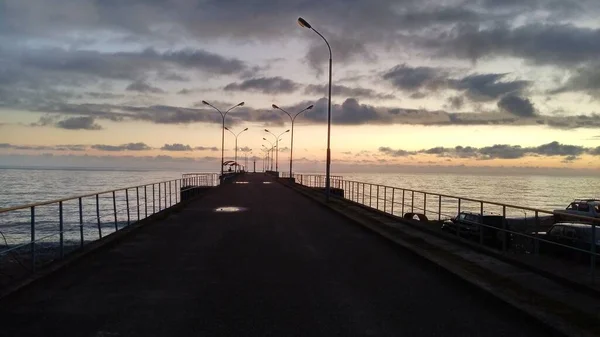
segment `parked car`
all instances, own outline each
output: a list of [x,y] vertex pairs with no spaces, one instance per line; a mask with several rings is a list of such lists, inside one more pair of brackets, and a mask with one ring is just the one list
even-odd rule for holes
[[[592,241],[595,240],[596,252],[600,254],[600,225],[595,227],[595,237],[592,231],[593,227],[592,224],[563,222],[555,224],[545,233],[540,233],[541,238],[545,240],[539,242],[539,247],[540,253],[561,257],[570,258],[580,261],[589,261],[591,255],[588,253],[592,247]],[[577,248],[583,251],[576,250],[572,248]]]
[[458,234],[462,237],[470,238],[474,240],[479,240],[480,236],[480,230],[482,231],[484,242],[484,244],[493,246],[497,248],[501,248],[504,237],[507,237],[507,246],[509,242],[511,235],[509,234],[504,235],[502,231],[503,225],[508,229],[509,229],[504,216],[493,213],[484,213],[483,216],[478,213],[464,211],[459,213],[456,217],[445,221],[442,225],[442,230],[454,234]]
[[577,199],[572,202],[569,205],[566,209],[562,210],[555,210],[554,212],[555,222],[564,222],[571,221],[579,223],[587,222],[569,215],[579,215],[594,218],[600,218],[600,199]]

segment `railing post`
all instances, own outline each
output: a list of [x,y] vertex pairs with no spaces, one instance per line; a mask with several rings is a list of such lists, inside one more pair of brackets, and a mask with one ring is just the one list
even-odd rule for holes
[[391,212],[390,212],[393,216],[394,214],[394,201],[395,189],[396,188],[392,187],[392,191],[391,204]]
[[144,198],[145,214],[145,218],[149,217],[148,216],[148,206],[147,189],[147,185],[144,185]]
[[171,207],[173,205],[172,200],[172,192],[173,194],[172,187],[172,181],[169,181],[169,205],[170,203],[169,207]]
[[84,245],[84,240],[83,221],[83,214],[82,209],[83,211],[82,202],[82,198],[78,198],[79,209],[79,213],[80,241],[80,247],[82,248]]
[[36,255],[35,242],[36,238],[35,223],[35,207],[31,207],[30,209],[31,217],[30,221],[31,223],[31,242],[30,246],[31,262],[31,271],[35,273],[36,267]]
[[64,231],[63,210],[63,203],[61,200],[59,203],[59,233],[60,255],[60,259],[64,259]]
[[441,195],[437,196],[439,197],[438,204],[438,221],[441,221],[441,213],[442,197]]
[[178,179],[174,181],[175,187],[175,202],[177,205],[178,201],[179,193],[180,193],[178,187],[178,183],[179,179]]
[[402,189],[402,202],[401,213],[402,211],[401,217],[404,217],[405,200],[405,189]]
[[539,218],[538,211],[535,211],[535,233],[534,246],[534,250],[535,256],[538,256],[539,254]]
[[387,200],[387,188],[388,187],[384,186],[384,197],[383,199],[384,203],[383,207],[383,211],[386,212]]
[[424,202],[423,213],[426,217],[426,215],[427,207],[426,209],[427,203],[427,193],[423,193],[424,197]]
[[98,193],[97,195],[96,193],[96,206],[97,224],[99,233],[99,237],[101,240],[102,236],[101,220],[100,216],[99,197]]
[[414,190],[411,190],[411,213],[414,213]]
[[592,230],[591,251],[591,258],[590,256],[591,264],[591,268],[590,272],[591,278],[591,284],[595,284],[595,280],[596,256],[596,245],[597,241],[596,232],[596,222],[592,222]]
[[128,189],[125,190],[126,194],[126,199],[127,217],[127,224],[129,227],[130,223],[130,213],[129,202],[129,198]]
[[376,192],[376,207],[378,211],[379,209],[379,197],[380,199],[379,192],[379,185],[377,185]]
[[[458,198],[458,216],[460,216],[461,208],[461,198]],[[461,225],[459,221],[457,224],[457,236],[460,237],[460,233]]]
[[118,229],[117,215],[116,200],[115,191],[112,192],[113,202],[114,220],[115,227],[115,231],[118,231]]
[[153,209],[152,214],[155,214],[156,213],[155,200],[155,184],[152,184],[152,196],[153,200],[152,209]]
[[362,184],[363,188],[362,189],[362,204],[365,205],[365,186],[363,182]]
[[481,245],[485,244],[484,243],[484,232],[486,229],[486,227],[484,223],[483,212],[483,203],[481,200],[480,205],[480,216],[479,235],[479,240]]
[[502,223],[503,229],[503,237],[502,248],[503,252],[506,252],[507,248],[507,238],[508,236],[506,230],[507,230],[506,211],[506,207],[507,206],[503,205],[503,225]]
[[160,212],[162,208],[161,209],[162,205],[162,202],[161,197],[162,199],[161,192],[161,183],[158,183],[158,211]]
[[372,184],[369,183],[369,207],[372,207]]
[[140,208],[139,191],[139,186],[137,186],[136,189],[136,196],[137,214],[137,221],[140,221]]

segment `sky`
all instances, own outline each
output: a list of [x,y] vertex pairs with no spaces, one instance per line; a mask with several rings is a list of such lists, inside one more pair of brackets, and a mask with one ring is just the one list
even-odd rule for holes
[[[273,103],[293,115],[312,105],[295,119],[293,158],[298,171],[324,172],[327,140],[328,48],[316,32],[296,24],[301,16],[330,42],[333,58],[331,147],[333,172],[425,170],[436,169],[499,172],[516,169],[534,173],[551,170],[585,173],[600,172],[600,4],[597,0],[297,0],[275,1],[248,0],[5,0],[0,2],[0,166],[174,167],[219,171],[222,115],[202,100],[224,112],[242,102],[225,116],[225,126],[238,136],[238,158],[257,158],[257,169],[262,169],[263,150],[277,139],[264,129],[281,136],[278,165],[286,171],[290,154],[290,116],[272,107]],[[235,159],[235,136],[225,130],[225,160]]]

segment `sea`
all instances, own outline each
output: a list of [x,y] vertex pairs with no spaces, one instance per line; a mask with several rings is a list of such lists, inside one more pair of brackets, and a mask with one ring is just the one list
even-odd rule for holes
[[[564,209],[573,199],[600,197],[600,177],[591,176],[500,175],[441,173],[345,173],[337,174],[348,180],[394,187],[508,204],[544,210]],[[140,170],[73,168],[0,168],[0,209],[132,186],[136,186],[180,178],[185,171],[173,170]],[[160,193],[157,188],[152,196],[152,190],[129,190],[127,197],[124,191],[117,192],[114,202],[111,193],[100,195],[98,207],[94,196],[82,199],[83,219],[79,217],[78,200],[64,202],[63,209],[65,240],[80,241],[82,235],[85,242],[97,239],[100,234],[106,235],[136,219],[139,214],[143,216],[163,208],[178,197],[175,185],[170,186],[169,193],[165,195],[166,184],[162,186],[161,202],[157,201]],[[31,236],[31,209],[0,213],[0,244],[8,245],[28,240]],[[54,204],[35,208],[36,239],[48,233],[53,236],[49,240],[56,240],[59,212],[58,205]],[[428,198],[428,209],[436,206],[436,201]],[[456,203],[450,204],[444,200],[452,213]],[[126,198],[129,198],[130,211],[127,213]],[[417,204],[422,202],[422,196],[417,195]],[[402,193],[396,192],[396,202]],[[385,190],[389,200],[390,188]],[[114,216],[115,207],[118,215]]]

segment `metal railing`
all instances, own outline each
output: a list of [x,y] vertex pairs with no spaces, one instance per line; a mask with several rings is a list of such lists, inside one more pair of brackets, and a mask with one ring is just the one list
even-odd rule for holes
[[[600,256],[596,246],[600,240],[596,233],[600,227],[600,219],[574,214],[569,214],[495,202],[383,185],[347,180],[339,176],[332,176],[331,187],[342,190],[341,194],[334,195],[369,208],[402,218],[425,220],[427,225],[434,226],[430,228],[442,230],[443,220],[453,219],[460,214],[466,212],[478,221],[462,220],[449,230],[455,235],[475,242],[480,245],[506,253],[529,255],[537,257],[546,252],[540,252],[540,246],[553,250],[560,248],[571,254],[581,254],[589,259],[589,278],[594,284],[596,276],[596,266]],[[566,216],[573,222],[591,223],[591,236],[588,250],[562,243],[546,240],[543,236],[555,222],[555,216]],[[294,174],[295,182],[311,188],[325,188],[325,176]],[[497,215],[502,217],[501,227],[483,223],[484,215]]]
[[200,187],[217,186],[219,182],[218,174],[194,173],[183,175],[181,179],[177,179],[75,196],[54,200],[0,209],[0,288],[14,280],[35,272],[38,267],[59,259],[91,242],[95,241],[159,212],[178,204],[184,199],[195,194]]

